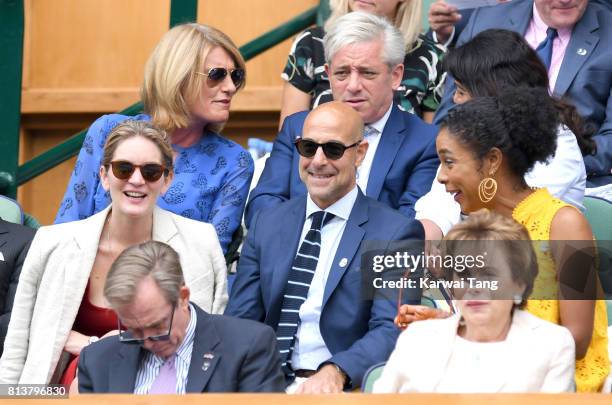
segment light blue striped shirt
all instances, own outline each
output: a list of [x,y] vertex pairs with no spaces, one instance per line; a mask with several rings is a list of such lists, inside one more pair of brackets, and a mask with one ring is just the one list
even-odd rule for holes
[[[197,315],[193,306],[189,303],[190,313],[190,319],[187,328],[185,338],[177,350],[175,364],[177,375],[177,379],[176,394],[185,394],[188,377],[188,373],[190,365],[193,348],[193,344],[197,319]],[[164,361],[161,357],[159,357],[152,352],[146,351],[146,354],[142,357],[136,377],[136,381],[134,391],[135,394],[148,394],[154,381],[157,376]]]

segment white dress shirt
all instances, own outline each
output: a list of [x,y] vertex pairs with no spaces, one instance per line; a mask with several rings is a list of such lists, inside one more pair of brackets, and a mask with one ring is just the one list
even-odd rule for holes
[[376,132],[364,137],[368,142],[368,149],[364,159],[357,171],[357,183],[363,193],[367,195],[367,187],[373,161],[382,133],[390,115],[393,105],[391,104],[385,114],[378,121],[366,125],[366,127],[370,127],[376,130]]
[[[553,196],[584,211],[583,201],[586,185],[586,172],[582,155],[575,136],[572,131],[563,125],[558,128],[557,146],[554,157],[546,163],[536,163],[530,172],[525,175],[525,180],[530,187],[546,187]],[[445,234],[456,224],[461,220],[461,212],[459,204],[454,200],[452,195],[446,192],[443,184],[437,182],[437,174],[430,191],[419,199],[415,205],[416,219],[427,219],[433,221],[441,230]]]
[[[354,187],[350,192],[325,210],[336,216],[321,229],[321,247],[316,269],[309,289],[307,298],[301,306],[299,312],[300,322],[296,334],[296,338],[292,355],[292,369],[297,370],[301,369],[316,370],[320,364],[332,357],[321,335],[319,326],[325,287],[332,264],[348,219],[358,195],[357,187]],[[308,231],[312,221],[310,214],[321,210],[308,195],[306,209],[306,220],[304,224],[300,240],[300,246]]]

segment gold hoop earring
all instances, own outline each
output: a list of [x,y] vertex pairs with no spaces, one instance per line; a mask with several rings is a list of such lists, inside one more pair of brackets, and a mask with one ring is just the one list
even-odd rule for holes
[[487,177],[482,180],[479,184],[478,188],[478,192],[481,202],[486,203],[490,202],[494,197],[497,191],[497,183],[495,179],[491,177]]

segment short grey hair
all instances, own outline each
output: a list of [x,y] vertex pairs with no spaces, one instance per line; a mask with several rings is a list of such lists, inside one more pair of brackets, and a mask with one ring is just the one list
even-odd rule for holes
[[324,47],[326,63],[331,65],[331,61],[335,55],[344,47],[352,44],[368,42],[379,40],[383,41],[382,57],[384,62],[391,68],[403,62],[405,55],[405,44],[402,33],[386,19],[372,14],[357,11],[348,13],[336,20],[324,37]]
[[107,276],[104,288],[104,295],[113,309],[133,303],[140,282],[147,277],[151,277],[162,292],[168,302],[173,305],[178,303],[180,289],[185,283],[178,253],[171,247],[164,243],[156,241],[150,241],[127,248],[119,255],[112,265]]

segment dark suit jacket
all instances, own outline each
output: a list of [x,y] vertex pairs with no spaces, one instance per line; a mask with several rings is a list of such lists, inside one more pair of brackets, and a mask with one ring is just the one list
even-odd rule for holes
[[[612,105],[612,50],[612,13],[609,8],[591,1],[588,5],[582,18],[575,26],[560,69],[554,91],[555,96],[565,96],[575,105],[581,115],[598,129],[595,139],[598,150],[596,156],[585,156],[585,165],[590,182],[601,184],[612,182]],[[476,9],[473,13],[467,26],[463,31],[458,41],[458,46],[467,42],[477,34],[485,30],[493,28],[507,29],[524,34],[532,17],[533,0],[514,0],[508,3]],[[449,77],[446,84],[444,97],[434,121],[437,125],[453,105],[452,99],[455,88],[454,81]]]
[[[402,111],[394,106],[381,136],[371,167],[366,195],[402,212],[410,218],[415,216],[414,205],[417,199],[429,191],[439,163],[435,147],[437,128],[424,122],[414,115]],[[296,138],[301,136],[304,122],[309,111],[304,111],[292,115],[286,118],[282,129],[274,143],[273,149],[257,185],[251,192],[245,215],[245,224],[249,227],[255,213],[262,209],[274,206],[282,202],[307,193],[306,188],[299,176],[299,155],[293,143]]]
[[[394,346],[400,330],[392,323],[397,310],[397,301],[388,299],[369,300],[362,296],[361,284],[362,280],[361,259],[366,247],[361,242],[413,239],[424,239],[424,232],[421,224],[364,195],[360,191],[348,220],[333,261],[325,287],[320,320],[320,331],[327,347],[333,356],[330,361],[340,366],[349,375],[354,387],[359,385],[367,369],[373,365],[387,360]],[[306,212],[306,195],[283,203],[272,209],[260,212],[255,217],[243,247],[237,273],[225,314],[264,322],[277,330],[284,291],[295,255],[297,251]],[[409,302],[415,304],[420,302],[420,291],[413,291]]]
[[[196,310],[197,318],[193,350],[186,389],[187,393],[214,392],[284,392],[285,382],[279,360],[274,332],[270,327],[255,322],[208,314],[193,304]],[[127,345],[120,342],[117,336],[112,336],[88,346],[81,352],[78,369],[79,393],[133,393],[140,359],[145,349],[135,345]],[[213,356],[206,371],[202,367],[205,353]]]
[[35,233],[35,230],[24,226],[7,222],[0,218],[0,254],[1,252],[4,260],[0,260],[0,355],[2,355],[4,343],[13,305],[16,290],[22,267],[24,261]]

